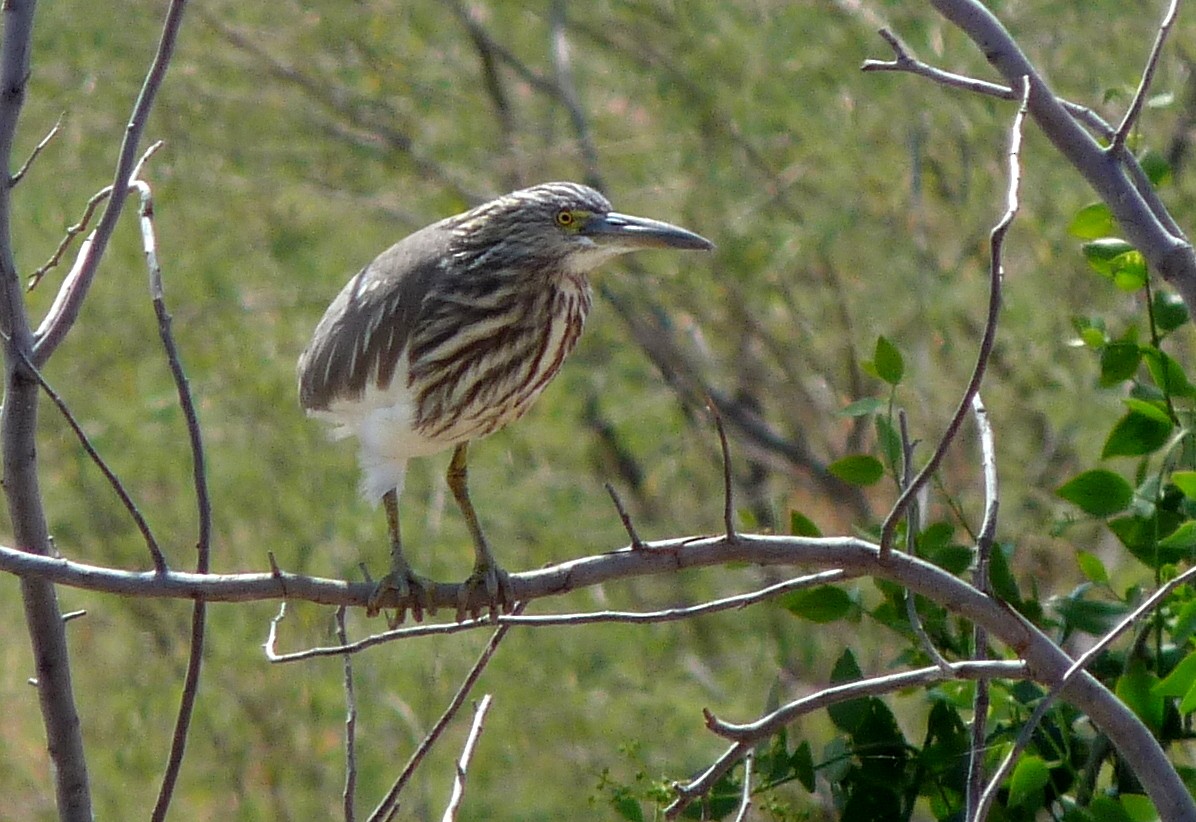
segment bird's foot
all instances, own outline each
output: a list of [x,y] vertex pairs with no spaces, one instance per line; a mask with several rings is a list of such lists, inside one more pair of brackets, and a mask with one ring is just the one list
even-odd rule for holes
[[387,625],[393,629],[404,622],[409,607],[415,622],[422,622],[425,610],[430,615],[435,614],[435,605],[431,594],[435,583],[406,570],[395,570],[389,573],[378,582],[367,601],[366,610],[367,616],[373,617],[389,606],[396,609],[394,614],[386,613]]
[[491,618],[496,619],[499,613],[509,613],[514,606],[509,573],[494,564],[480,564],[475,567],[473,573],[458,587],[457,622],[463,621],[467,614],[472,618],[477,619],[484,604],[488,607]]

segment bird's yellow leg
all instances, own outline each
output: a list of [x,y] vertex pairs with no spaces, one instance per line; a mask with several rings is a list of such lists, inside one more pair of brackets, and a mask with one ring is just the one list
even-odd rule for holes
[[[463,619],[468,607],[472,592],[479,587],[484,587],[492,616],[496,616],[499,607],[508,612],[513,604],[511,600],[509,576],[496,562],[485,538],[468,493],[467,443],[461,443],[455,449],[447,471],[447,483],[461,510],[474,543],[475,553],[475,568],[471,575],[461,587],[458,597],[458,620]],[[475,606],[472,610],[476,617],[479,608]]]
[[387,518],[390,541],[390,572],[378,582],[367,603],[367,616],[373,616],[383,609],[382,602],[392,590],[397,596],[397,610],[394,617],[386,616],[391,629],[404,621],[406,611],[409,606],[416,622],[422,621],[424,609],[434,614],[435,608],[429,593],[429,582],[411,571],[402,550],[399,521],[397,492],[392,489],[383,496],[383,504]]

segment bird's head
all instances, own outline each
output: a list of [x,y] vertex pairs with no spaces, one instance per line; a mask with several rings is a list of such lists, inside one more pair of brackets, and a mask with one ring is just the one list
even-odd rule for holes
[[472,252],[484,254],[489,264],[511,264],[517,267],[551,267],[581,274],[587,273],[614,256],[641,249],[660,248],[711,250],[714,244],[699,235],[666,222],[613,212],[610,202],[599,191],[576,183],[554,182],[516,191],[482,205],[455,219],[454,233]]

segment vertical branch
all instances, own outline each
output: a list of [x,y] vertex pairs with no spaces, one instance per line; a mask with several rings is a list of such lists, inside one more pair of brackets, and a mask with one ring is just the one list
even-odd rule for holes
[[467,770],[483,728],[484,720],[492,702],[492,694],[485,694],[475,709],[475,715],[458,761],[450,799],[441,822],[454,822],[458,816],[460,805],[463,799]]
[[[345,755],[346,773],[343,794],[343,810],[345,822],[355,822],[355,802],[357,775],[356,746],[356,733],[357,711],[353,674],[352,653],[347,651],[343,658],[343,677],[346,702],[345,737]],[[341,606],[335,611],[337,641],[343,646],[348,646],[348,640],[345,622],[346,610],[345,606]]]
[[[12,241],[12,179],[10,173],[15,134],[27,88],[35,8],[35,0],[6,0],[2,7],[4,29],[0,44],[0,330],[3,334],[5,395],[0,420],[0,449],[3,459],[3,484],[16,544],[29,553],[48,555],[52,550],[37,473],[36,440],[39,384],[26,365],[33,355],[33,338],[26,315]],[[89,781],[79,717],[74,698],[65,626],[54,586],[41,578],[21,577],[20,586],[34,660],[36,684],[54,778],[59,817],[63,820],[90,822],[92,815]]]
[[[181,363],[171,329],[171,318],[165,305],[164,290],[153,221],[152,193],[147,183],[135,179],[132,184],[141,194],[140,222],[144,252],[148,269],[149,289],[157,318],[160,336],[175,384],[179,402],[184,414],[192,452],[193,478],[198,510],[197,573],[207,573],[210,566],[211,513],[202,436],[188,381]],[[165,819],[181,767],[201,676],[206,622],[206,601],[197,598],[193,608],[189,660],[166,769],[151,819],[158,822]]]
[[1006,210],[992,230],[990,240],[990,287],[988,313],[973,373],[962,398],[931,458],[899,497],[883,524],[881,532],[880,549],[882,558],[887,558],[892,549],[893,536],[898,522],[919,491],[937,470],[970,408],[972,399],[979,391],[995,341],[1002,295],[1003,265],[1002,260],[1004,239],[1019,209],[1020,167],[1020,152],[1022,141],[1022,127],[1027,113],[1032,88],[1028,78],[1022,78],[1021,103],[1012,124],[1008,154],[1009,170]]
[[[983,521],[977,540],[977,553],[973,584],[977,590],[987,594],[989,588],[988,569],[996,528],[997,515],[999,508],[999,489],[996,468],[996,454],[992,428],[987,411],[978,392],[973,398],[972,407],[979,434],[985,493],[985,507]],[[978,678],[973,705],[973,718],[966,790],[965,820],[972,820],[984,786],[984,754],[987,731],[987,713],[990,702],[988,678]],[[984,627],[976,624],[973,631],[973,660],[980,661],[989,659],[988,634]]]

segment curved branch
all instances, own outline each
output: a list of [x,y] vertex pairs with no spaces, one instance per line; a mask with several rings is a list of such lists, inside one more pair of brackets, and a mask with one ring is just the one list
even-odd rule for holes
[[[1048,637],[1004,603],[991,598],[936,565],[896,552],[881,560],[879,546],[857,538],[807,538],[737,533],[733,542],[720,536],[675,538],[570,561],[533,571],[510,575],[511,594],[517,601],[529,601],[619,579],[737,563],[843,569],[844,573],[885,578],[903,586],[984,627],[1023,660],[1034,679],[1051,685],[1060,681],[1075,662]],[[55,583],[129,595],[232,601],[291,598],[333,605],[364,607],[374,587],[367,583],[351,583],[300,576],[283,572],[237,575],[129,572],[84,565],[59,558],[36,556],[3,546],[0,550],[0,570],[23,575],[40,575]],[[1135,772],[1163,819],[1196,822],[1196,804],[1155,738],[1131,710],[1088,673],[1080,671],[1061,696],[1087,715],[1112,741]],[[437,584],[429,592],[437,605],[455,612],[458,585]]]

